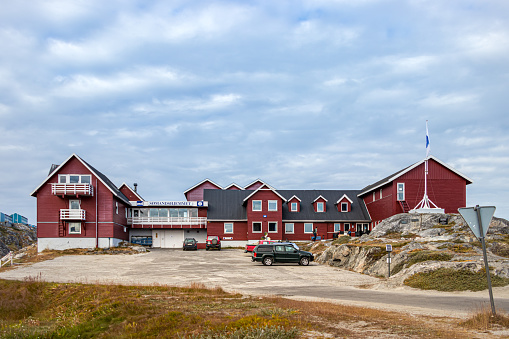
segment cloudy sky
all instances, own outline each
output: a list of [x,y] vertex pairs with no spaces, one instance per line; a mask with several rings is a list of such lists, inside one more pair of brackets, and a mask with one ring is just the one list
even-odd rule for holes
[[0,7],[0,212],[9,213],[19,212],[36,223],[36,199],[29,195],[46,177],[52,163],[60,164],[74,152],[109,177],[116,184],[137,182],[140,194],[147,200],[184,200],[183,191],[206,178],[224,186],[234,182],[243,186],[259,178],[279,189],[360,189],[425,157],[425,124],[428,119],[432,154],[474,180],[468,188],[468,205],[496,205],[496,216],[509,218],[509,20],[509,2],[505,0],[392,1],[388,0],[241,1],[53,0],[3,1]]

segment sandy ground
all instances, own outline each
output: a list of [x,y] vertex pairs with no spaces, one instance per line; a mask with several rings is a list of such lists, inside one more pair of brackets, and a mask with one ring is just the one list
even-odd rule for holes
[[[132,255],[93,255],[63,256],[55,259],[28,265],[23,265],[0,273],[0,279],[9,279],[22,280],[29,277],[36,277],[44,281],[58,282],[107,283],[134,285],[150,285],[154,284],[178,286],[187,286],[193,282],[202,283],[209,287],[219,286],[228,291],[252,295],[279,295],[300,300],[326,301],[330,302],[436,316],[465,317],[482,307],[489,307],[489,296],[487,290],[478,292],[444,292],[415,290],[408,287],[396,287],[388,285],[384,280],[365,275],[313,263],[305,268],[296,264],[278,264],[268,267],[250,261],[250,255],[240,250],[205,251],[190,252],[178,250],[152,250],[148,253]],[[509,312],[509,287],[493,288],[497,310]]]

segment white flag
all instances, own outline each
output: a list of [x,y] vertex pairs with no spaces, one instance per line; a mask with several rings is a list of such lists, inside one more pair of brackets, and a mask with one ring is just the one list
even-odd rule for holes
[[428,127],[427,120],[426,122],[426,157],[428,157],[430,152],[430,143],[429,138]]

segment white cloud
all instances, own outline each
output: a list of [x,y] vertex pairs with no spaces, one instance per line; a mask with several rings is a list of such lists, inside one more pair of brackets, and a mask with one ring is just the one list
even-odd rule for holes
[[451,93],[443,95],[440,95],[436,93],[433,93],[428,96],[420,101],[420,105],[427,107],[455,106],[465,106],[470,105],[477,104],[478,100],[478,96],[475,94],[467,94]]

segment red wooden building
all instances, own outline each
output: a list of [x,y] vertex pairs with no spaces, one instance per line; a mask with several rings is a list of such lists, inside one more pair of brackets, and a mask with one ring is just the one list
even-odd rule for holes
[[[424,196],[425,186],[425,159],[364,188],[359,195],[363,200],[369,212],[373,227],[384,219],[397,214],[409,212],[416,207]],[[445,210],[445,213],[458,213],[458,208],[466,206],[466,186],[472,183],[471,179],[431,155],[428,160],[427,195],[437,206]]]
[[[423,199],[425,183],[424,160],[412,165],[360,190],[278,190],[259,179],[243,187],[233,183],[223,188],[207,178],[185,191],[186,201],[145,201],[136,190],[124,183],[118,188],[103,174],[79,157],[73,154],[60,165],[53,165],[48,176],[31,194],[37,198],[37,223],[39,252],[45,249],[87,248],[116,246],[123,240],[155,247],[180,248],[184,239],[190,237],[197,239],[200,248],[204,248],[207,234],[220,236],[223,240],[222,247],[243,246],[246,242],[258,240],[266,235],[275,240],[301,241],[311,239],[314,233],[322,239],[331,239],[339,234],[348,233],[357,236],[369,231],[382,220],[398,213],[409,212]],[[466,186],[473,181],[431,155],[428,159],[427,193],[430,199],[447,213],[457,213],[457,208],[466,206]]]

